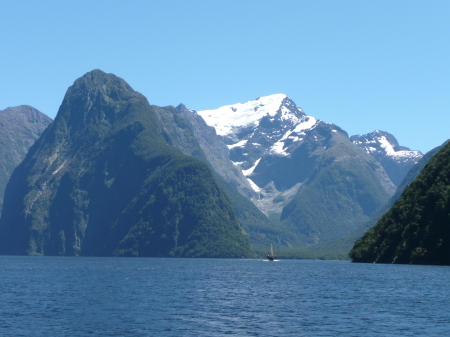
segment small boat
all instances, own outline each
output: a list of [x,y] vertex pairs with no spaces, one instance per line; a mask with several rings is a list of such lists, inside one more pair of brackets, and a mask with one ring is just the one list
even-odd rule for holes
[[275,254],[274,256],[272,244],[271,245],[271,250],[270,254],[267,255],[267,259],[270,261],[274,261],[276,258]]

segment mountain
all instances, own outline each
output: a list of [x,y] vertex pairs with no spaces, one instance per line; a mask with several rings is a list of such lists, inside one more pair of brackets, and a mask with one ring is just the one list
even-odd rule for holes
[[225,144],[218,138],[214,128],[207,125],[203,119],[193,110],[188,109],[181,103],[177,108],[169,107],[161,108],[155,107],[156,111],[166,111],[158,114],[163,129],[161,133],[166,140],[171,144],[181,150],[184,154],[191,155],[207,163],[228,183],[240,191],[241,194],[249,198],[256,196],[252,188],[240,169],[233,165],[229,158],[229,150]]
[[394,191],[394,186],[387,177],[382,168],[376,161],[351,143],[343,134],[337,132],[331,139],[322,139],[323,152],[316,152],[316,157],[308,156],[314,160],[314,167],[294,198],[284,207],[281,216],[281,221],[291,228],[297,228],[296,231],[304,243],[311,244],[333,240],[351,232],[370,219],[377,209],[387,201]]
[[164,128],[159,121],[157,107],[149,105],[145,97],[132,89],[123,79],[96,69],[75,81],[66,94],[54,122],[31,148],[23,162],[15,169],[6,189],[4,208],[0,223],[0,248],[3,254],[112,256],[253,257],[247,234],[242,227],[224,192],[217,184],[209,167],[198,159],[183,154],[160,135]]
[[276,222],[278,227],[288,232],[294,233],[292,240],[304,244],[315,244],[322,241],[328,241],[347,234],[366,221],[395,191],[395,186],[388,177],[383,167],[370,155],[351,142],[346,132],[334,124],[324,122],[306,114],[287,95],[278,94],[265,97],[260,97],[253,101],[226,106],[213,110],[198,111],[206,123],[216,129],[218,135],[231,151],[229,157],[235,166],[240,168],[257,194],[252,200],[259,209]]
[[356,240],[362,237],[363,234],[369,229],[375,225],[382,216],[384,214],[392,207],[396,200],[398,200],[406,187],[412,182],[422,170],[428,162],[437,152],[443,148],[448,141],[443,144],[431,150],[421,157],[415,165],[409,170],[404,178],[398,187],[394,195],[390,198],[388,202],[378,209],[377,211],[371,219],[371,220],[359,228],[357,232],[352,236],[352,247],[355,240]]
[[446,143],[426,153],[410,170],[405,177],[393,196],[382,206],[375,212],[371,219],[352,232],[336,240],[325,242],[312,246],[306,247],[303,251],[297,252],[285,251],[286,257],[295,256],[298,258],[310,258],[343,259],[348,258],[348,254],[354,245],[356,241],[360,239],[370,228],[374,226],[383,215],[383,214],[387,212],[401,195],[403,191],[416,177],[427,163]]
[[[240,168],[254,190],[259,195],[255,200],[266,199],[274,199],[279,192],[288,190],[293,187],[291,173],[280,175],[272,170],[275,177],[265,177],[266,175],[260,173],[264,166],[271,165],[263,160],[272,155],[277,158],[288,156],[299,139],[298,134],[302,134],[302,130],[312,128],[317,123],[313,117],[309,117],[286,96],[279,94],[260,98],[246,103],[227,106],[214,110],[201,111],[197,113],[204,118],[207,124],[214,127],[219,135],[230,150],[229,158],[236,167]],[[265,186],[272,178],[277,186],[272,186],[261,190],[261,186]],[[264,208],[261,202],[256,201],[260,209],[266,212],[272,211],[270,207]],[[273,211],[280,212],[281,208],[279,202]]]
[[415,151],[403,146],[400,146],[396,138],[391,134],[387,132],[377,130],[373,132],[361,136],[356,134],[349,139],[359,147],[363,149],[377,160],[382,165],[392,182],[398,187],[408,172],[424,155],[419,151]]
[[450,264],[450,233],[448,222],[450,215],[450,204],[449,200],[450,194],[450,143],[447,142],[428,162],[420,173],[403,191],[400,197],[393,205],[363,237],[355,243],[349,255],[354,262],[402,263],[425,264]]
[[181,103],[177,108],[171,107],[154,107],[157,113],[161,127],[160,133],[166,140],[170,144],[181,150],[184,154],[194,156],[209,165],[213,171],[216,181],[226,194],[242,225],[249,235],[252,246],[266,249],[271,243],[275,243],[286,246],[293,240],[290,234],[273,227],[268,218],[248,199],[256,195],[240,169],[229,160],[229,149],[217,135],[215,129],[207,125],[203,119],[193,110],[188,109]]
[[11,107],[0,111],[0,202],[0,213],[2,209],[4,190],[13,171],[24,158],[29,149],[51,122],[50,118],[31,106],[23,105],[16,107]]

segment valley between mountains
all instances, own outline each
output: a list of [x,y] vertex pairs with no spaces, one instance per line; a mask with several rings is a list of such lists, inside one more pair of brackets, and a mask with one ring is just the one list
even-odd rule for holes
[[[182,105],[162,107],[152,105],[121,78],[96,69],[77,79],[67,92],[54,121],[32,107],[23,106],[0,111],[1,151],[0,193],[4,195],[0,227],[0,253],[20,255],[216,257],[254,257],[264,255],[272,243],[279,256],[298,258],[345,258],[352,245],[386,213],[440,148],[426,155],[399,144],[394,135],[378,130],[368,134],[350,136],[339,126],[308,115],[286,95],[276,94],[211,110],[196,111]],[[350,256],[361,262],[392,262],[392,256],[355,252]],[[411,244],[418,262],[433,263],[434,259],[418,248],[422,244],[417,240]],[[358,243],[359,247],[379,249],[379,245]],[[402,262],[407,263],[409,254],[402,251]],[[440,186],[448,191],[446,179]]]

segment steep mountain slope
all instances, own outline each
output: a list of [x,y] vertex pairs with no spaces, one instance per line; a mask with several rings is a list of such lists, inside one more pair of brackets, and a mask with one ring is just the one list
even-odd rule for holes
[[4,190],[9,179],[13,171],[24,158],[30,147],[39,137],[52,120],[48,117],[33,107],[23,105],[21,106],[8,108],[0,111],[0,213],[2,209]]
[[305,247],[302,251],[286,252],[286,256],[294,256],[298,258],[320,258],[345,259],[357,240],[361,238],[369,229],[375,225],[382,216],[384,214],[391,208],[394,203],[401,195],[404,189],[412,182],[435,153],[441,149],[446,143],[426,153],[410,170],[392,197],[374,213],[370,220],[365,223],[352,232],[339,239],[327,242],[325,242],[312,246]]
[[424,155],[418,161],[408,172],[398,187],[395,193],[389,200],[389,201],[379,208],[372,218],[366,223],[357,230],[351,237],[351,246],[349,246],[349,250],[353,245],[356,239],[361,238],[366,231],[375,225],[382,216],[384,214],[392,207],[396,200],[398,200],[406,187],[413,181],[422,170],[431,158],[439,151],[443,148],[448,141],[443,144],[431,150]]
[[240,168],[259,197],[251,200],[265,213],[273,219],[282,221],[277,225],[284,230],[295,234],[295,240],[304,244],[311,244],[345,235],[370,218],[374,211],[394,193],[395,188],[382,166],[372,157],[349,140],[347,133],[335,125],[323,122],[305,114],[291,99],[284,95],[279,94],[260,98],[246,103],[227,106],[214,110],[200,111],[199,113],[208,124],[215,127],[218,134],[230,149],[230,158],[236,166]]
[[14,172],[6,189],[4,209],[0,223],[0,247],[3,253],[12,254],[79,255],[102,256],[177,256],[230,257],[253,256],[248,238],[223,191],[216,183],[210,169],[201,161],[183,154],[164,140],[155,107],[151,107],[144,96],[136,92],[122,79],[95,69],[77,80],[68,90],[54,122],[31,148],[25,159]]
[[[281,220],[285,223],[295,228],[302,241],[309,244],[332,240],[343,236],[354,230],[369,219],[380,206],[384,204],[392,193],[393,187],[387,177],[381,182],[379,176],[385,173],[375,160],[359,149],[354,147],[343,134],[336,132],[324,148],[323,152],[317,154],[314,164],[314,168],[292,201],[283,208]],[[390,192],[386,192],[385,185],[389,188]]]
[[[283,149],[284,145],[291,146],[294,140],[299,140],[297,134],[313,126],[317,122],[314,118],[306,116],[304,112],[299,108],[285,95],[278,94],[260,98],[246,103],[227,106],[214,110],[198,111],[208,124],[216,128],[217,133],[227,145],[230,150],[229,157],[236,167],[240,168],[257,195],[253,200],[257,206],[267,214],[272,212],[281,213],[283,203],[273,201],[287,198],[279,194],[294,196],[299,185],[291,184],[286,189],[284,180],[279,182],[277,178],[282,179],[290,179],[290,172],[279,174],[270,162],[272,158],[278,158],[288,156],[287,149]],[[271,166],[269,170],[264,170],[263,166]],[[289,151],[293,150],[292,146]]]
[[267,218],[248,198],[255,197],[256,193],[252,189],[240,169],[229,160],[229,151],[227,147],[217,136],[214,128],[209,126],[205,122],[195,111],[187,109],[183,104],[175,108],[171,107],[155,107],[161,126],[161,133],[168,142],[179,149],[185,154],[194,156],[211,166],[215,174],[215,179],[227,195],[242,225],[249,234],[251,242],[254,247],[267,248],[272,243],[284,246],[288,246],[296,242],[292,234],[274,227]]
[[[265,156],[272,155],[279,157],[287,156],[295,147],[295,143],[301,136],[303,130],[312,127],[317,122],[314,118],[306,116],[304,112],[296,106],[294,102],[284,95],[279,94],[260,98],[243,104],[237,104],[213,110],[199,111],[199,115],[203,117],[207,124],[216,128],[217,133],[227,145],[230,150],[229,158],[236,166],[240,168],[253,188],[260,195],[254,200],[259,200],[262,196],[271,200],[275,199],[280,190],[284,191],[288,189],[281,186],[271,188],[270,192],[260,189],[271,177],[265,179],[265,181],[257,182],[257,179],[261,180],[264,174],[257,174],[265,163],[258,164]],[[271,211],[258,204],[259,208],[267,212]],[[281,208],[278,203],[275,211],[281,212]],[[277,177],[282,177],[272,170],[273,174]],[[288,149],[283,148],[288,146],[293,145]],[[284,178],[289,178],[285,174]]]
[[384,214],[374,227],[367,231],[361,239],[356,242],[349,255],[355,262],[404,263],[435,264],[450,264],[450,229],[448,225],[450,216],[450,144],[448,143],[433,156],[413,182],[406,187],[401,195],[388,212]]
[[382,131],[376,130],[374,132],[360,136],[361,135],[355,135],[349,138],[354,144],[363,149],[381,163],[389,177],[396,186],[400,184],[408,172],[424,155],[419,151],[409,150],[411,149],[399,145],[397,140],[392,134]]
[[158,113],[160,121],[164,128],[162,134],[169,142],[186,154],[194,156],[210,164],[213,169],[227,182],[237,189],[245,196],[249,198],[257,196],[239,168],[232,164],[229,159],[229,150],[223,142],[217,135],[214,128],[207,125],[203,119],[193,110],[187,109],[184,105],[180,104],[175,110],[173,107],[157,108],[156,111],[165,111],[165,113]]

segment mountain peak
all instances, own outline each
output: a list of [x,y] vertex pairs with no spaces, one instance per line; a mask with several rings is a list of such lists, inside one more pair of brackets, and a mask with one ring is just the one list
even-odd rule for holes
[[[6,120],[13,123],[19,123],[23,124],[30,123],[32,124],[37,123],[48,125],[51,121],[51,118],[47,116],[35,108],[28,105],[22,105],[14,107],[9,107],[4,110],[0,110],[0,119]],[[41,129],[40,133],[43,131]]]
[[10,177],[13,171],[25,157],[29,149],[40,136],[45,129],[51,122],[52,119],[29,105],[22,105],[15,107],[10,107],[0,111],[0,202],[0,213],[2,208],[4,191]]
[[[97,90],[108,96],[114,96],[110,98],[119,98],[118,93],[121,92],[122,94],[132,92],[134,93],[134,91],[131,87],[126,81],[119,77],[115,75],[110,73],[106,73],[99,69],[95,69],[87,73],[81,77],[76,80],[71,88],[78,89],[82,89],[92,91]],[[112,90],[113,87],[116,90]],[[115,91],[116,95],[113,95]]]
[[144,96],[136,92],[121,78],[95,69],[78,79],[68,91],[55,120],[39,139],[11,177],[11,188],[5,190],[5,202],[0,221],[0,252],[12,251],[16,254],[152,256],[220,256],[231,257],[252,256],[252,251],[247,237],[225,194],[216,181],[209,167],[194,157],[184,155],[162,136],[164,126],[158,118],[158,110],[170,110],[167,114],[173,113],[174,107],[162,108],[150,105]]
[[366,150],[367,153],[381,152],[385,155],[397,157],[412,157],[418,159],[422,158],[422,153],[419,151],[414,151],[404,146],[400,146],[396,138],[391,134],[385,131],[377,130],[370,133],[362,135],[355,135],[349,138],[351,141],[360,147]]
[[233,128],[256,125],[260,120],[266,116],[273,117],[278,113],[282,114],[282,119],[293,118],[299,118],[304,115],[303,111],[295,106],[296,110],[294,114],[290,113],[286,113],[290,110],[286,107],[285,109],[281,108],[284,106],[296,105],[285,95],[281,94],[268,95],[270,96],[259,97],[252,101],[224,106],[217,109],[200,111],[198,113],[205,120],[207,124],[216,128],[217,134],[223,136],[232,132]]
[[412,166],[416,164],[421,159],[423,155],[420,151],[411,150],[405,146],[400,146],[396,138],[391,134],[387,132],[379,130],[376,130],[370,133],[362,135],[355,135],[349,138],[353,143],[364,150],[382,164],[390,178],[397,186],[402,182],[403,178]]
[[59,110],[56,119],[63,118],[70,122],[74,130],[87,124],[97,125],[101,120],[112,123],[120,118],[129,111],[123,107],[132,99],[140,98],[145,99],[142,95],[132,89],[132,87],[123,79],[113,74],[106,73],[99,69],[95,69],[78,78],[67,91]]

